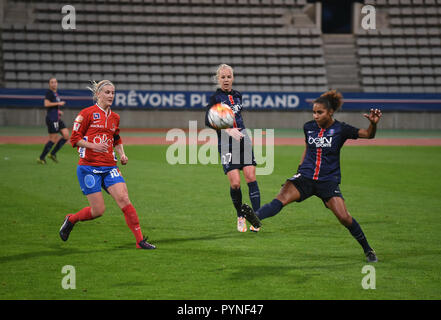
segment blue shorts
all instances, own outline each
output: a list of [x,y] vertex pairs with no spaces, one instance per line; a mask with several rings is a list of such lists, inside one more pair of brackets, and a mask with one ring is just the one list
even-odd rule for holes
[[107,192],[107,188],[119,182],[126,183],[120,172],[117,166],[107,167],[90,166],[82,165],[78,165],[77,170],[77,174],[80,186],[82,191],[84,195],[93,194],[91,193],[101,192],[101,187]]

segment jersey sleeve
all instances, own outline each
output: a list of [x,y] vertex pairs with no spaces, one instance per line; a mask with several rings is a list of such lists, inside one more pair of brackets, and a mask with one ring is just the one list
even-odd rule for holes
[[236,90],[239,100],[240,98],[240,104],[243,104],[242,96],[241,92],[237,91]]
[[307,129],[306,128],[307,124],[306,122],[303,126],[303,131],[305,139],[305,143],[307,143],[307,132],[306,134]]
[[46,90],[45,99],[46,99],[50,101],[51,102],[53,102],[53,94],[49,89],[47,92]]
[[76,147],[76,143],[82,139],[85,135],[89,126],[90,118],[88,114],[83,110],[77,115],[77,116],[74,121],[72,132],[71,136],[70,141],[73,147]]
[[358,135],[359,129],[343,122],[342,125],[342,135],[346,141],[346,139],[358,139],[359,137],[359,133]]
[[120,119],[118,118],[117,126],[113,137],[114,137],[114,141],[113,145],[114,147],[120,144],[122,144],[122,140],[120,136],[120,130],[119,125]]

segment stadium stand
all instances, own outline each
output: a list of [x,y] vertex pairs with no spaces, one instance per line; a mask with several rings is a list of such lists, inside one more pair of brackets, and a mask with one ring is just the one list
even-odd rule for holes
[[[246,90],[269,91],[319,91],[327,88],[321,33],[316,27],[295,28],[286,23],[286,13],[306,5],[306,0],[285,0],[257,1],[253,0],[173,1],[99,1],[95,2],[74,0],[69,2],[76,10],[76,30],[65,30],[61,29],[61,2],[41,1],[29,4],[32,8],[32,21],[26,24],[5,22],[2,31],[4,79],[6,87],[27,88],[41,88],[49,76],[54,75],[62,81],[65,89],[83,89],[87,79],[114,78],[120,89],[168,90],[213,90],[212,77],[217,63],[228,63],[234,66],[237,76],[235,82]],[[233,4],[234,10],[225,9]]]
[[65,89],[83,89],[89,79],[114,79],[120,90],[213,90],[212,77],[216,64],[227,63],[235,67],[237,85],[244,91],[322,91],[331,86],[337,86],[344,91],[387,92],[441,92],[441,0],[388,0],[364,1],[387,15],[387,26],[374,30],[358,30],[349,37],[343,52],[353,52],[353,57],[343,57],[346,62],[351,61],[352,65],[349,69],[341,69],[335,59],[342,58],[342,52],[329,56],[336,39],[322,34],[318,25],[305,14],[305,9],[315,4],[302,0],[137,0],[68,1],[76,9],[76,30],[65,30],[61,27],[63,2],[46,1],[7,1],[2,28],[2,52],[3,86],[9,88],[43,88],[50,76],[55,76],[62,82]]
[[428,93],[441,92],[441,1],[437,0],[379,0],[366,2],[375,5],[378,11],[383,10],[388,15],[388,26],[377,30],[367,30],[360,29],[357,33],[357,47],[359,60],[361,84],[365,92],[424,92]]

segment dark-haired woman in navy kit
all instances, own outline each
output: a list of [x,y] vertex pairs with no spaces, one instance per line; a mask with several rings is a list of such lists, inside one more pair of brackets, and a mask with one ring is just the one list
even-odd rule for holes
[[349,213],[346,207],[345,202],[339,187],[341,179],[340,164],[340,150],[347,139],[355,139],[360,138],[371,139],[375,137],[377,124],[382,116],[380,109],[371,109],[369,114],[364,115],[370,122],[368,129],[359,129],[334,119],[333,116],[343,103],[341,94],[335,90],[329,90],[313,102],[313,120],[304,124],[304,129],[306,147],[296,174],[284,184],[276,198],[255,212],[246,204],[244,210],[246,218],[262,220],[275,215],[281,211],[283,207],[292,202],[300,202],[314,195],[320,198],[328,209],[332,211],[342,225],[346,227],[363,248],[368,262],[378,262],[375,251],[371,248],[359,224]]

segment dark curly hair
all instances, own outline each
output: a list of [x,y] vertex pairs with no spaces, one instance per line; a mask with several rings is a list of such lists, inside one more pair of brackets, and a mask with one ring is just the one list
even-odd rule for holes
[[326,109],[330,110],[331,109],[335,111],[339,110],[343,104],[343,97],[341,93],[334,89],[332,89],[324,93],[318,98],[313,101],[313,103],[317,103],[322,104],[324,105]]

